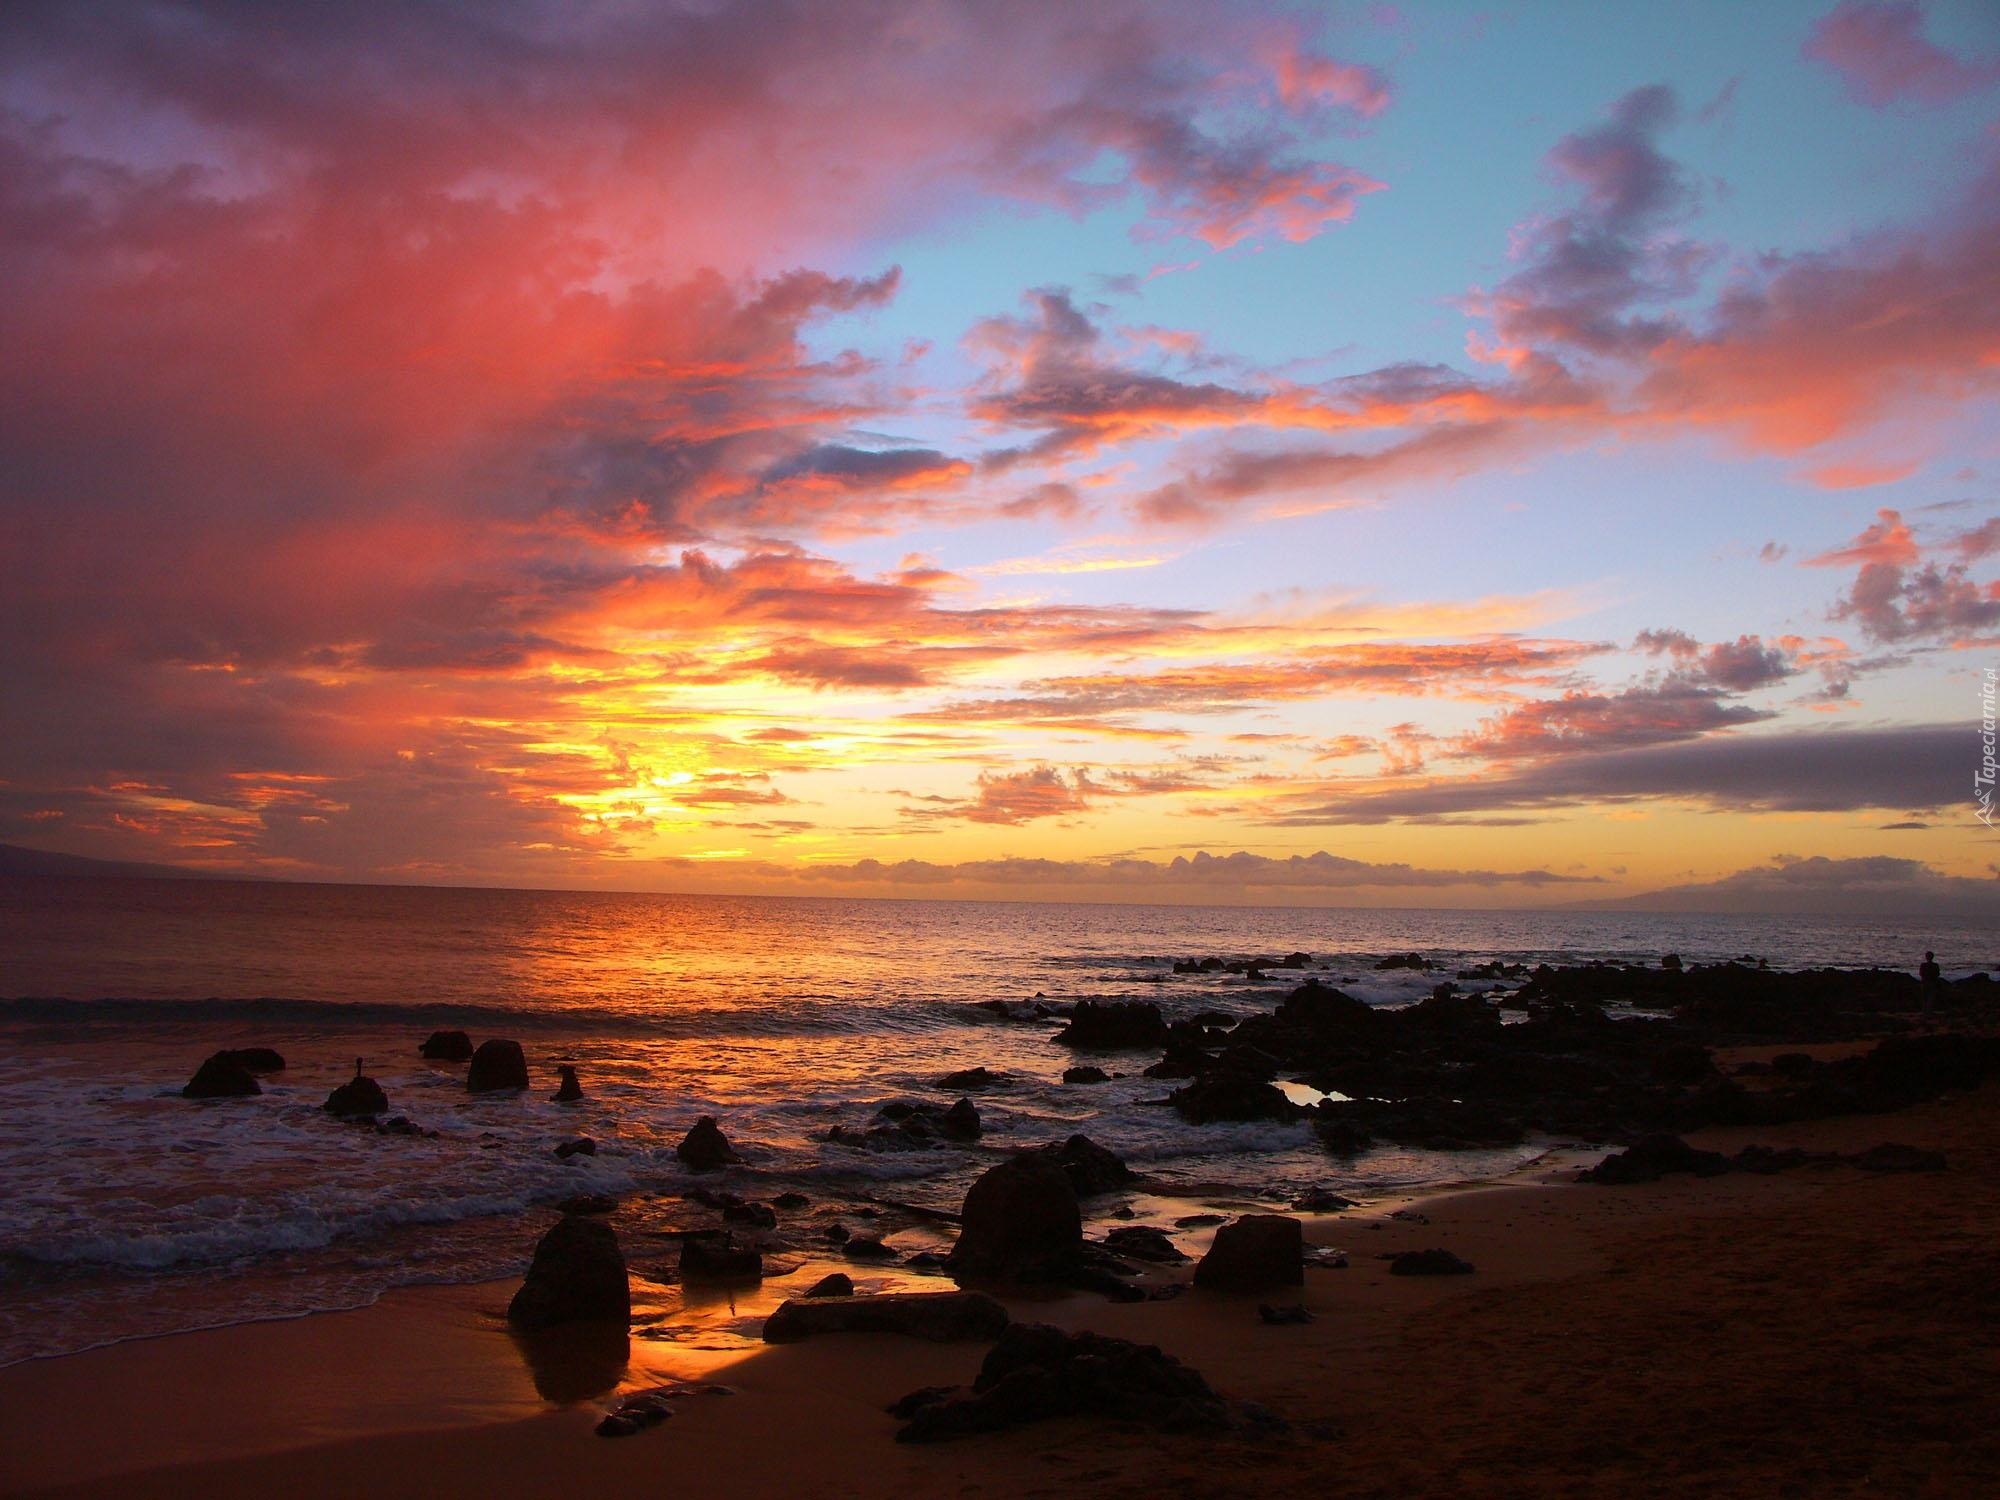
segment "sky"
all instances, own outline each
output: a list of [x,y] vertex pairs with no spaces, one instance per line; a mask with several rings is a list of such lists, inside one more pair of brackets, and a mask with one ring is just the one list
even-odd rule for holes
[[930,0],[680,5],[591,0],[357,4],[16,2],[0,10],[0,842],[292,879],[854,895],[1466,907],[1616,902],[2000,912],[1983,717],[2000,655],[2000,10],[1982,0],[1318,5]]

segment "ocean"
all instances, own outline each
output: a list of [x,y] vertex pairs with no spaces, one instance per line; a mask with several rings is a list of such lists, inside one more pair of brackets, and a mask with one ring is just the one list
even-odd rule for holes
[[[1314,1185],[1363,1196],[1503,1175],[1551,1144],[1455,1154],[1383,1147],[1346,1162],[1322,1153],[1303,1124],[1191,1125],[1152,1104],[1172,1086],[1138,1076],[1152,1054],[1080,1057],[1049,1041],[1060,1023],[1030,1016],[1032,1000],[1150,999],[1174,1016],[1270,1009],[1301,975],[1174,974],[1175,958],[1312,955],[1312,973],[1375,1004],[1408,1004],[1459,967],[1484,962],[1763,958],[1776,966],[1906,967],[1934,947],[1953,974],[1995,966],[1995,935],[1982,924],[1879,919],[1590,913],[1318,910],[716,897],[159,880],[3,878],[0,897],[0,1365],[135,1337],[367,1303],[394,1285],[489,1280],[519,1272],[555,1201],[582,1191],[622,1197],[620,1232],[641,1254],[684,1217],[687,1176],[673,1148],[698,1115],[714,1114],[747,1163],[727,1184],[753,1198],[791,1189],[834,1207],[881,1199],[954,1210],[970,1180],[1009,1148],[1085,1132],[1160,1184],[1132,1205],[1143,1223],[1201,1206],[1271,1207]],[[945,1072],[980,1065],[1013,1075],[1010,1088],[975,1096],[986,1132],[973,1147],[878,1154],[824,1139],[834,1125],[864,1128],[884,1101],[955,1098],[933,1086]],[[535,1085],[524,1095],[468,1095],[462,1068],[422,1062],[417,1044],[446,1027],[522,1043]],[[289,1062],[253,1099],[189,1102],[178,1090],[214,1049],[275,1046]],[[384,1136],[335,1121],[319,1106],[360,1059],[422,1136]],[[551,1101],[557,1062],[575,1063],[587,1097],[574,1105]],[[1063,1084],[1062,1069],[1083,1059],[1127,1075],[1093,1087]],[[1380,956],[1415,950],[1444,972],[1376,971]],[[598,1154],[556,1160],[553,1145],[583,1134]],[[897,1248],[926,1248],[917,1228]]]

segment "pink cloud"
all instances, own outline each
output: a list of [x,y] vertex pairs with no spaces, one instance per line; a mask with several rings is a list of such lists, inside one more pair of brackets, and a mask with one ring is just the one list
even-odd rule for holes
[[1884,108],[1903,101],[1926,105],[1943,105],[2000,80],[2000,61],[1968,62],[1938,48],[1923,35],[1924,8],[1913,0],[1846,0],[1815,24],[1802,50],[1806,57],[1825,63],[1841,74],[1852,97],[1869,107]]

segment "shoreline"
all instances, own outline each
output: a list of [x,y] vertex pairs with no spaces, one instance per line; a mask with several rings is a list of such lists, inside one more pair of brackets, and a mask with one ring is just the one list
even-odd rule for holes
[[[1945,1150],[1948,1171],[1904,1178],[1820,1165],[1773,1177],[1676,1178],[1619,1188],[1512,1179],[1422,1192],[1304,1221],[1308,1243],[1347,1250],[1349,1270],[1309,1269],[1301,1300],[1317,1317],[1302,1328],[1261,1325],[1253,1298],[1196,1292],[1168,1301],[1116,1305],[1087,1294],[1004,1298],[1014,1316],[1158,1344],[1204,1373],[1225,1396],[1262,1402],[1295,1424],[1285,1440],[1177,1437],[1073,1418],[922,1449],[896,1443],[884,1405],[912,1388],[969,1379],[986,1347],[854,1334],[774,1348],[719,1337],[720,1348],[633,1338],[619,1391],[673,1377],[723,1381],[736,1396],[691,1399],[664,1428],[614,1442],[590,1434],[611,1392],[551,1405],[500,1314],[513,1280],[392,1290],[365,1308],[133,1341],[0,1370],[1,1493],[74,1497],[268,1494],[474,1495],[584,1484],[610,1498],[688,1481],[719,1497],[775,1493],[838,1495],[985,1485],[1006,1493],[1264,1493],[1341,1474],[1348,1493],[1663,1494],[1787,1492],[1791,1448],[1842,1447],[1848,1474],[1815,1482],[1812,1493],[1860,1493],[1900,1461],[1851,1393],[1887,1378],[1869,1366],[1919,1364],[1925,1377],[1911,1397],[1957,1436],[1926,1457],[1933,1479],[1901,1494],[1955,1494],[2000,1468],[1997,1441],[1968,1435],[2000,1428],[1995,1355],[1855,1325],[1908,1292],[1931,1314],[2000,1313],[1992,1232],[2000,1226],[2000,1083],[1897,1113],[1691,1132],[1690,1143],[1727,1151],[1749,1142],[1848,1151],[1890,1140]],[[1671,1381],[1696,1388],[1713,1433],[1676,1417],[1677,1461],[1659,1452],[1664,1350],[1677,1351]],[[1437,1244],[1475,1262],[1471,1278],[1390,1278],[1374,1255]],[[1688,1344],[1748,1337],[1769,1361],[1689,1367]],[[1762,1433],[1749,1484],[1718,1446],[1747,1419]],[[1592,1439],[1590,1408],[1620,1413],[1623,1435]],[[819,1271],[812,1262],[774,1284],[766,1301]],[[1746,1299],[1755,1316],[1723,1318],[1704,1310]],[[1767,1279],[1772,1259],[1793,1269],[1790,1282]],[[1474,1459],[1481,1484],[1454,1485]],[[1822,1377],[1801,1386],[1801,1362]]]

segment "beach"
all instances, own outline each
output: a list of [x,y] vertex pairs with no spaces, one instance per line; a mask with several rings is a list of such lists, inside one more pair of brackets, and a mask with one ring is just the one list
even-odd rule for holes
[[[0,1371],[8,1437],[0,1482],[8,1494],[124,1496],[594,1494],[611,1497],[693,1487],[708,1495],[1018,1494],[1705,1495],[1978,1495],[2000,1474],[2000,1249],[2000,1087],[1991,1084],[1897,1113],[1693,1133],[1689,1143],[1729,1152],[1751,1143],[1850,1153],[1890,1140],[1945,1153],[1943,1173],[1884,1174],[1844,1165],[1610,1187],[1575,1183],[1570,1169],[1534,1168],[1507,1183],[1305,1217],[1308,1243],[1347,1251],[1348,1269],[1309,1267],[1300,1298],[1314,1322],[1270,1327],[1256,1317],[1257,1296],[1206,1292],[1121,1306],[1081,1292],[1006,1298],[1014,1317],[1156,1344],[1197,1369],[1229,1400],[1261,1402],[1288,1424],[1273,1434],[1172,1435],[1078,1417],[931,1446],[899,1444],[885,1407],[915,1387],[968,1381],[986,1346],[864,1334],[706,1353],[636,1341],[615,1391],[655,1385],[664,1374],[726,1385],[731,1393],[688,1397],[664,1426],[618,1441],[591,1434],[615,1392],[551,1404],[502,1316],[515,1282],[396,1291],[369,1308],[137,1342]],[[1435,1245],[1450,1248],[1478,1267],[1471,1277],[1392,1277],[1377,1256]],[[825,1268],[812,1264],[763,1294],[800,1289]]]

